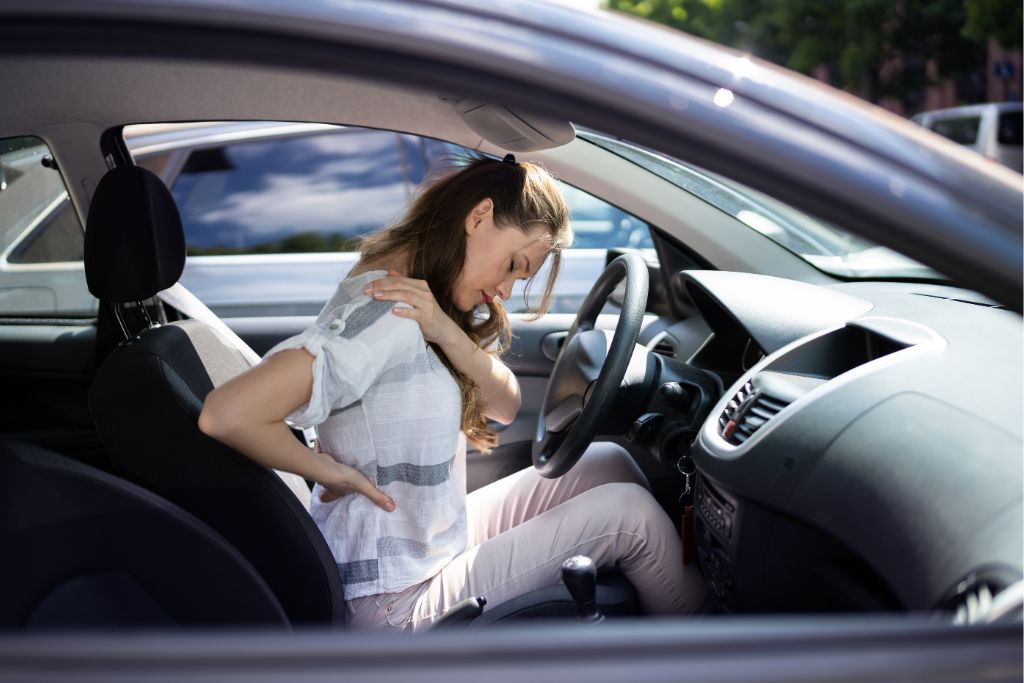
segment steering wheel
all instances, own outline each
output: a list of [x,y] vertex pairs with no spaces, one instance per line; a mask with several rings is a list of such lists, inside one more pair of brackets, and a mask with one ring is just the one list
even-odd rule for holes
[[[615,258],[601,274],[587,295],[569,332],[554,366],[539,415],[532,451],[533,465],[541,475],[548,478],[560,477],[573,467],[597,433],[598,426],[605,420],[620,388],[635,347],[646,307],[649,283],[647,265],[638,254],[628,253]],[[625,293],[615,333],[595,328],[597,317],[609,296],[624,279]]]

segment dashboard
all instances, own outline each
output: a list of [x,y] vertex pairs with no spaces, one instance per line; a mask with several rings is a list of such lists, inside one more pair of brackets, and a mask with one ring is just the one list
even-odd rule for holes
[[684,271],[676,276],[701,314],[665,329],[678,358],[717,377],[723,392],[690,447],[699,475],[694,500],[699,560],[721,610],[739,612],[942,610],[963,614],[1021,584],[1022,550],[1022,387],[1024,347],[1020,317],[970,292],[940,285],[888,282],[846,283],[824,287],[759,275],[710,271]]

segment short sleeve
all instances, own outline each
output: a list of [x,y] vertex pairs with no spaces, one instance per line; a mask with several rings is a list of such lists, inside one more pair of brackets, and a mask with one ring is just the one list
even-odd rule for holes
[[314,356],[313,383],[310,400],[285,419],[297,428],[313,427],[323,423],[334,410],[343,408],[361,399],[385,369],[396,364],[413,360],[425,344],[419,325],[415,320],[394,315],[391,311],[396,306],[408,307],[403,303],[376,300],[363,296],[358,300],[339,306],[313,326],[273,347],[264,358],[289,349],[303,348]]

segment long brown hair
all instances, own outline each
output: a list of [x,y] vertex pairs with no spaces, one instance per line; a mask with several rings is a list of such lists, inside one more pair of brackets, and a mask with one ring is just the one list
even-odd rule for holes
[[[508,156],[505,161],[473,156],[461,159],[461,168],[427,183],[421,188],[404,217],[398,222],[362,240],[360,264],[386,261],[400,255],[405,257],[408,277],[425,280],[442,310],[479,346],[493,349],[500,354],[507,350],[511,338],[509,321],[500,299],[493,299],[486,307],[486,317],[482,305],[469,312],[458,311],[453,302],[453,290],[466,258],[465,220],[473,208],[486,197],[492,199],[494,224],[501,229],[518,229],[528,234],[540,227],[545,228],[550,245],[551,263],[539,307],[533,319],[547,312],[550,306],[554,283],[560,269],[561,252],[572,240],[568,209],[553,177],[541,166],[527,162],[516,162]],[[478,386],[468,377],[456,370],[439,346],[432,343],[431,347],[451,373],[460,388],[462,403],[461,428],[470,443],[487,453],[497,444],[497,436],[481,415]],[[537,273],[526,283],[528,289]]]

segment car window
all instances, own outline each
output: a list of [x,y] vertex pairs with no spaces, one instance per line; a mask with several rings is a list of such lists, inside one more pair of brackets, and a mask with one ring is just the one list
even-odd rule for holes
[[940,119],[931,122],[929,128],[934,132],[962,145],[971,145],[976,142],[980,123],[980,116],[968,116],[964,117]]
[[[212,123],[205,128],[196,124],[160,129],[165,141],[171,128],[175,146],[136,155],[136,162],[161,176],[168,183],[182,216],[189,256],[182,282],[222,317],[316,314],[355,261],[358,238],[398,219],[420,184],[471,153],[453,144],[407,134],[350,127],[321,127],[311,132],[301,124],[269,123],[265,125]],[[604,266],[606,249],[616,247],[653,248],[647,224],[598,198],[562,183],[576,237],[574,247],[566,252],[551,311],[574,313]],[[506,307],[520,313],[538,305],[540,291],[531,291],[527,298],[521,282]],[[125,138],[131,149],[154,149],[153,141],[128,131]]]
[[84,232],[47,145],[40,139],[32,137],[0,139],[0,316],[95,316],[97,301],[88,293],[84,273]]
[[859,278],[900,277],[941,280],[942,276],[929,268],[844,230],[833,224],[816,219],[777,200],[734,181],[626,141],[609,137],[591,130],[579,130],[579,137],[638,165],[699,198],[771,240],[820,270],[841,277]]
[[639,219],[596,197],[581,190],[564,184],[560,184],[564,196],[570,207],[571,220],[574,231],[574,248],[585,249],[605,249],[623,247],[646,249],[653,249],[647,224]]
[[352,251],[356,238],[392,221],[409,196],[409,185],[403,173],[401,144],[396,134],[346,129],[341,131],[290,138],[253,141],[193,150],[171,188],[181,213],[189,255],[301,253]]
[[998,132],[998,144],[1022,146],[1022,122],[1024,122],[1024,113],[1020,112],[1005,112],[999,115]]

